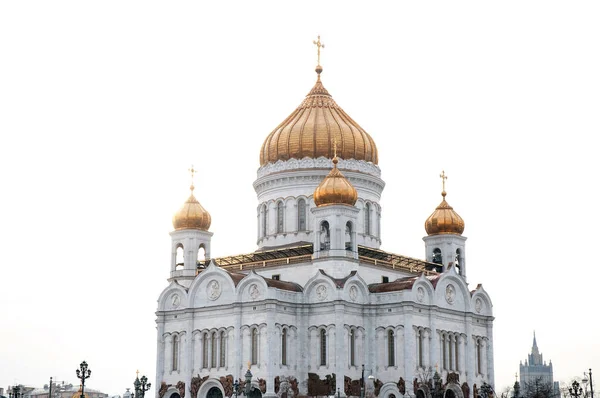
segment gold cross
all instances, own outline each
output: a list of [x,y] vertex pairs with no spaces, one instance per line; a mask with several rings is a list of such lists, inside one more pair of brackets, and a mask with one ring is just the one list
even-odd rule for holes
[[321,43],[320,39],[320,35],[318,35],[318,37],[317,41],[314,41],[313,39],[313,45],[314,43],[317,47],[318,51],[318,60],[317,65],[320,65],[320,49],[323,48],[324,48],[324,43]]
[[187,170],[190,172],[191,176],[191,184],[190,188],[193,192],[194,188],[194,174],[197,173],[197,170],[195,170],[193,165],[192,164],[190,169]]
[[247,362],[248,366],[249,371],[251,368],[251,361],[249,361]]
[[443,188],[444,193],[445,191],[445,179],[446,181],[448,177],[446,176],[444,171],[443,170],[441,174],[440,175],[441,180],[442,178]]

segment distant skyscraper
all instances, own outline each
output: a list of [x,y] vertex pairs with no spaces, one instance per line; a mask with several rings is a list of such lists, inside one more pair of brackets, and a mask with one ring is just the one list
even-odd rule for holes
[[528,385],[533,386],[536,382],[548,386],[552,386],[552,389],[554,396],[559,397],[559,383],[553,381],[553,366],[551,361],[547,365],[543,359],[543,355],[539,351],[537,344],[536,337],[534,331],[532,350],[525,362],[526,364],[520,363],[520,384],[522,393],[525,394]]

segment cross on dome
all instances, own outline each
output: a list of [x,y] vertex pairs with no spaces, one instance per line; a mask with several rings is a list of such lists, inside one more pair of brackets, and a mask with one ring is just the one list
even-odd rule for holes
[[195,187],[194,186],[194,174],[197,173],[197,170],[195,170],[193,164],[192,164],[190,168],[187,170],[190,172],[191,178],[191,183],[190,190],[193,191]]
[[313,44],[317,46],[317,50],[318,60],[317,65],[320,66],[320,50],[325,47],[324,43],[321,43],[320,39],[320,35],[318,35],[318,38],[315,42],[313,39]]
[[448,177],[445,174],[444,170],[443,170],[440,175],[440,177],[442,180],[442,187],[443,187],[442,191],[442,195],[445,196],[445,181],[446,181]]

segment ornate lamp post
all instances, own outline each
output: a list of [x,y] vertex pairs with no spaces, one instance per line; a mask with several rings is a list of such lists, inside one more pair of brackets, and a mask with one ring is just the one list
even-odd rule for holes
[[572,383],[572,387],[569,387],[568,389],[570,396],[574,398],[578,398],[583,395],[583,389],[582,389],[577,381],[573,381]]
[[249,366],[245,375],[245,384],[244,388],[246,396],[248,396],[252,390],[253,388],[251,382],[252,378],[252,374],[250,370],[250,366]]
[[77,369],[76,371],[77,379],[78,377],[81,381],[81,393],[80,398],[85,398],[84,391],[85,380],[91,376],[91,370],[88,369],[88,365],[86,361],[83,361],[80,365],[80,369]]
[[364,373],[365,367],[363,363],[362,368],[360,384],[360,398],[364,398],[365,396],[365,384]]
[[[587,384],[589,380],[590,388],[591,398],[593,398],[593,391],[592,374],[591,367],[589,370],[589,373],[584,372],[584,377],[582,380],[583,383],[587,385]],[[586,389],[587,391],[587,388]]]
[[234,394],[235,394],[235,398],[237,398],[239,389],[239,386],[240,388],[238,380],[235,380],[233,384]]
[[141,377],[141,380],[139,377],[139,371],[136,371],[136,378],[134,382],[135,396],[135,398],[144,398],[145,394],[151,387],[151,383],[146,382],[148,380],[145,375]]

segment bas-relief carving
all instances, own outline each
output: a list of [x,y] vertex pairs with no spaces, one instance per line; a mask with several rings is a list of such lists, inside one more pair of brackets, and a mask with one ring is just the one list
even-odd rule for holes
[[229,375],[223,376],[220,377],[219,380],[223,388],[226,397],[230,397],[233,396],[234,391],[233,390],[233,377],[230,373]]
[[191,398],[197,398],[197,394],[201,386],[209,377],[210,376],[201,377],[198,373],[198,376],[192,377],[191,382],[190,388]]
[[[332,160],[324,157],[320,157],[316,159],[306,157],[302,159],[291,159],[286,161],[280,160],[274,163],[269,163],[259,168],[257,172],[258,179],[272,173],[290,170],[321,168],[332,168],[333,166]],[[345,160],[343,159],[339,159],[338,168],[342,170],[351,171],[357,171],[373,175],[377,177],[381,177],[381,169],[375,164],[363,161],[359,161],[352,159]]]
[[256,300],[259,298],[260,298],[261,293],[259,289],[257,284],[252,284],[249,289],[249,295],[252,300]]
[[348,396],[360,396],[360,380],[352,380],[350,377],[346,376],[344,378],[344,391],[347,397]]
[[183,381],[179,381],[176,385],[176,387],[178,391],[181,398],[184,398],[185,396],[185,384]]
[[178,294],[176,293],[174,293],[171,297],[171,307],[172,309],[176,309],[179,307],[180,303],[180,298]]
[[448,284],[446,287],[445,297],[447,302],[452,305],[453,304],[455,300],[456,292],[455,288],[452,284]]
[[423,302],[424,300],[425,295],[425,291],[423,287],[418,287],[417,292],[417,298],[418,302]]
[[326,300],[328,295],[328,291],[326,285],[322,284],[318,285],[315,291],[316,292],[316,296],[318,300],[322,301]]
[[356,286],[351,286],[349,290],[349,295],[350,299],[354,302],[357,301],[358,295],[358,290]]
[[327,378],[325,380],[321,380],[317,374],[313,373],[308,373],[308,396],[328,396],[334,394],[335,390],[336,382],[336,377],[335,373],[324,376]]
[[475,302],[475,309],[477,313],[481,313],[482,307],[483,307],[483,303],[481,299],[479,298],[477,298]]
[[167,382],[162,381],[160,386],[159,393],[159,398],[163,398],[166,392],[170,386],[173,386],[170,384],[165,383]]
[[214,301],[215,300],[219,298],[221,294],[221,289],[220,285],[218,281],[213,279],[209,283],[207,289],[207,294],[209,299]]

